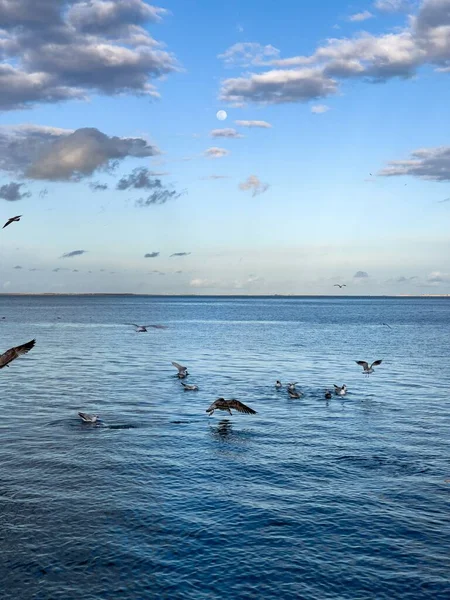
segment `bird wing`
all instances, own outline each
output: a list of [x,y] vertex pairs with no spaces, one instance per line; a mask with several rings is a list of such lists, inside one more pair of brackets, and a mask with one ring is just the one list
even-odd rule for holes
[[338,390],[339,389],[341,389],[341,387],[336,385],[337,384],[334,384],[334,388]]
[[211,411],[216,409],[221,403],[221,401],[217,400],[216,400],[207,408],[205,412],[211,412]]
[[333,288],[334,287],[342,287],[338,284],[334,284]]
[[0,356],[0,368],[4,367],[17,358],[23,354],[27,353],[34,347],[35,343],[35,339],[34,339],[22,345],[8,349],[7,351]]
[[188,385],[180,381],[181,385],[185,388],[189,387],[188,386]]
[[5,228],[7,226],[12,223],[13,219],[11,218],[4,224],[3,228]]
[[150,327],[158,329],[166,329],[169,327],[162,325],[155,324],[151,324],[149,325],[144,325],[145,328]]
[[186,371],[187,369],[187,367],[185,367],[175,362],[170,363],[177,368],[180,373]]
[[371,366],[371,368],[375,366],[377,366],[381,364],[382,362],[382,360],[376,360],[378,361],[374,361]]
[[256,414],[256,411],[244,404],[238,400],[234,399],[232,399],[227,401],[227,403],[228,407],[234,409],[239,412],[247,414]]
[[80,412],[78,412],[79,417],[85,421],[87,421],[91,419],[90,415],[86,413]]
[[135,327],[136,328],[142,327],[141,326],[134,323],[125,323],[125,325],[130,325]]
[[369,370],[369,366],[367,362],[365,361],[355,361],[358,365],[362,366],[364,370]]

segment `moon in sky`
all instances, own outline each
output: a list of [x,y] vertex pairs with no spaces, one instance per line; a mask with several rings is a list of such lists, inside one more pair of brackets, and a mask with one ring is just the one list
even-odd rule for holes
[[217,119],[222,121],[226,119],[227,118],[227,114],[226,111],[222,110],[219,110],[216,114]]

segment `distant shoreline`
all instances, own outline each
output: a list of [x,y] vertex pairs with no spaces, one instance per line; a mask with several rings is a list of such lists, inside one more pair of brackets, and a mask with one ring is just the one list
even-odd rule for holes
[[109,297],[113,296],[128,297],[153,297],[170,298],[174,297],[219,298],[309,298],[313,297],[320,298],[450,298],[450,294],[420,294],[416,295],[412,294],[382,295],[347,295],[317,294],[293,294],[247,295],[231,294],[223,295],[209,294],[151,294],[129,293],[52,293],[48,292],[38,293],[16,293],[0,292],[0,297],[22,296],[27,297],[39,296],[40,297],[87,297]]

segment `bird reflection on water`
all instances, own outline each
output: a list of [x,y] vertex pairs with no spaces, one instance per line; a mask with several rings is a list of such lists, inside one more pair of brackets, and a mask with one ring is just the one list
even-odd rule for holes
[[211,433],[215,437],[223,440],[229,438],[229,436],[233,434],[232,423],[229,419],[224,419],[220,421],[216,426],[210,426]]

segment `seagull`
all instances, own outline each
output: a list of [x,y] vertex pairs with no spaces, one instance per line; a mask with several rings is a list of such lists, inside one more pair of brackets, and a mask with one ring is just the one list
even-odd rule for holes
[[278,390],[279,389],[282,387],[282,383],[278,380],[277,379],[275,386]]
[[178,369],[178,373],[177,375],[179,379],[182,379],[188,376],[189,374],[187,370],[187,367],[185,367],[175,362],[170,363]]
[[288,393],[291,399],[297,399],[301,397],[302,393],[300,391],[300,393],[294,390],[288,389]]
[[3,228],[4,228],[11,224],[11,223],[20,221],[20,217],[23,215],[19,215],[8,219],[8,221],[4,224]]
[[374,371],[373,367],[376,366],[380,365],[382,362],[382,360],[378,360],[373,362],[369,367],[369,364],[365,361],[355,361],[357,364],[363,367],[363,373],[369,375],[374,372]]
[[294,391],[295,389],[295,387],[298,382],[293,382],[295,383],[288,383],[287,386],[288,391]]
[[343,396],[346,395],[347,389],[347,387],[344,383],[343,386],[338,386],[335,384],[334,383],[335,393],[337,395]]
[[326,399],[330,399],[332,398],[332,394],[331,391],[327,390],[325,392],[325,397]]
[[6,366],[8,367],[10,362],[11,362],[23,354],[27,353],[34,347],[35,343],[35,339],[34,339],[24,344],[16,347],[14,347],[9,349],[0,356],[0,369]]
[[333,284],[335,285],[332,287],[336,287],[336,286],[340,288],[345,287],[346,287],[346,284]]
[[184,391],[198,391],[198,389],[199,389],[197,385],[189,385],[182,382],[180,382],[183,387],[184,387]]
[[232,408],[239,412],[246,414],[256,414],[256,411],[249,407],[244,404],[238,400],[234,399],[226,400],[223,398],[219,398],[212,403],[206,411],[211,417],[215,410],[222,410],[228,412],[231,416],[232,414],[230,409]]
[[98,419],[99,416],[97,415],[92,415],[87,413],[79,412],[78,414],[82,420],[83,422],[90,423],[96,423]]
[[382,323],[383,326],[387,326],[388,328],[392,329],[392,327],[386,323]]
[[131,325],[135,327],[136,332],[148,332],[147,328],[163,329],[167,329],[167,327],[163,325],[154,324],[148,325],[139,325],[132,323],[127,323],[127,325]]

